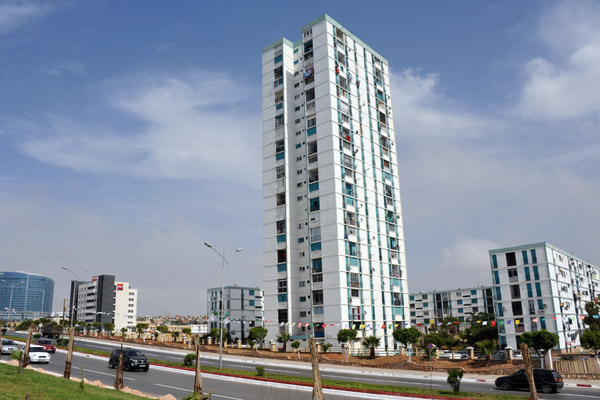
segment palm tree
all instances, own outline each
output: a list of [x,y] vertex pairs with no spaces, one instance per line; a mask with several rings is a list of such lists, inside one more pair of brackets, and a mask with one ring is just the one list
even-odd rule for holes
[[381,339],[376,337],[377,336],[372,335],[367,337],[363,340],[363,344],[368,347],[370,348],[370,358],[373,359],[375,358],[375,348],[379,346]]
[[486,357],[486,366],[490,367],[490,361],[492,353],[496,350],[496,345],[495,341],[491,340],[482,340],[484,341],[477,342],[478,347],[483,351]]
[[175,342],[177,342],[178,338],[180,334],[180,332],[178,331],[174,331],[169,333],[173,336]]
[[289,333],[285,332],[280,332],[278,336],[277,337],[277,342],[282,343],[283,343],[283,352],[286,352],[287,350],[287,342],[291,340],[291,336]]
[[127,328],[126,327],[122,327],[121,329],[122,339],[124,342],[126,334],[127,330]]

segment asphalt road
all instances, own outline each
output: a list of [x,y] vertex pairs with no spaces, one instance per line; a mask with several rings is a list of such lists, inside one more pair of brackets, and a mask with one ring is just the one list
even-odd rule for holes
[[[450,389],[444,380],[429,379],[421,377],[395,377],[374,373],[370,374],[349,370],[335,370],[322,366],[321,377],[330,379],[387,385],[422,387],[437,389]],[[223,367],[244,370],[255,370],[256,366],[263,364],[268,372],[294,376],[311,376],[311,371],[302,365],[292,366],[285,364],[276,365],[278,360],[261,360],[243,361],[230,360],[225,356],[223,360]],[[560,394],[541,395],[545,398],[560,400],[567,399],[600,399],[600,389],[590,388],[570,388],[564,388]],[[182,361],[186,351],[156,348],[141,349],[144,354],[153,359],[175,361]],[[120,348],[120,344],[84,338],[75,340],[75,346],[85,348],[100,350],[109,350]],[[465,391],[485,393],[508,393],[497,390],[492,383],[468,382],[462,382],[460,391]],[[176,396],[185,394],[185,390],[192,387],[193,376],[190,376],[188,385],[161,383],[166,390],[169,385],[179,389],[171,389],[171,393]],[[279,392],[276,394],[283,397],[271,397],[284,399],[289,398],[310,398],[310,392],[293,391],[294,397],[288,388],[285,395]],[[215,354],[201,356],[202,365],[218,366],[218,361]],[[226,394],[234,398],[244,399],[257,398],[272,398],[270,397],[243,397],[255,392],[242,389],[240,393]],[[104,367],[101,371],[108,373],[114,378],[114,371],[107,368],[104,360]],[[527,396],[527,391],[509,391],[513,394]],[[155,368],[151,367],[152,374],[156,371],[162,374],[174,374],[168,371],[159,371]],[[132,372],[132,376],[137,377],[144,372]],[[64,366],[64,359],[58,372],[62,373]],[[271,391],[281,391],[283,389],[267,388]],[[243,387],[244,384],[236,383],[235,387]],[[261,391],[260,396],[271,396]],[[56,353],[56,358],[61,357],[60,353]],[[147,386],[143,391],[152,388]],[[52,364],[56,363],[54,356]],[[92,361],[89,357],[85,361]],[[217,383],[215,387],[221,387]],[[147,393],[155,393],[153,390]],[[108,384],[112,384],[111,380]]]

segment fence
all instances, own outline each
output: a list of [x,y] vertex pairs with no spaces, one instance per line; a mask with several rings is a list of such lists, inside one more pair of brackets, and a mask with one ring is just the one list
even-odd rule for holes
[[558,360],[553,362],[553,367],[559,372],[563,375],[575,378],[579,376],[583,376],[600,375],[600,368],[595,358],[589,358],[591,359],[579,360]]

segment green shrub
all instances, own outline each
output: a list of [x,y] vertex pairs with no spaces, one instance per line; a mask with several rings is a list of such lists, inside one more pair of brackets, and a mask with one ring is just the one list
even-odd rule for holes
[[462,369],[450,369],[448,370],[448,374],[447,383],[452,387],[454,394],[458,394],[460,390],[460,385],[464,372]]
[[265,368],[262,366],[257,366],[256,369],[256,375],[260,377],[266,376],[265,375]]
[[184,366],[191,366],[193,365],[196,358],[195,354],[193,353],[188,353],[184,358],[183,362]]
[[34,339],[38,339],[42,337],[42,335],[40,333],[36,333],[32,335]]

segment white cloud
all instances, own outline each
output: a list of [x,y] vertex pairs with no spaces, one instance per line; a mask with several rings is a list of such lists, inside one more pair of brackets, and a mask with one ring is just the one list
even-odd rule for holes
[[260,185],[260,123],[258,118],[237,107],[239,102],[247,98],[247,90],[229,76],[204,72],[191,72],[179,76],[144,73],[137,76],[104,81],[99,87],[100,92],[105,94],[112,109],[105,114],[107,119],[124,117],[137,122],[142,126],[134,129],[110,128],[108,123],[79,123],[70,118],[50,116],[46,118],[45,135],[38,131],[23,141],[21,147],[26,154],[41,161],[79,171],[100,174],[118,174],[149,178],[160,177],[183,179],[227,180],[256,187]]
[[0,36],[8,33],[44,14],[50,9],[47,5],[37,4],[29,2],[8,2],[8,3],[0,5]]
[[396,124],[396,133],[401,136],[430,137],[450,137],[467,139],[477,137],[485,130],[497,125],[482,115],[473,114],[463,105],[446,97],[439,89],[440,76],[436,74],[419,75],[415,70],[409,68],[399,72],[392,72],[391,77],[392,102],[394,106],[394,120]]
[[518,115],[525,119],[561,120],[585,117],[600,118],[600,7],[597,3],[585,2],[561,2],[540,19],[538,30],[538,38],[554,52],[554,61],[538,56],[527,63],[524,68],[524,83],[515,110]]

